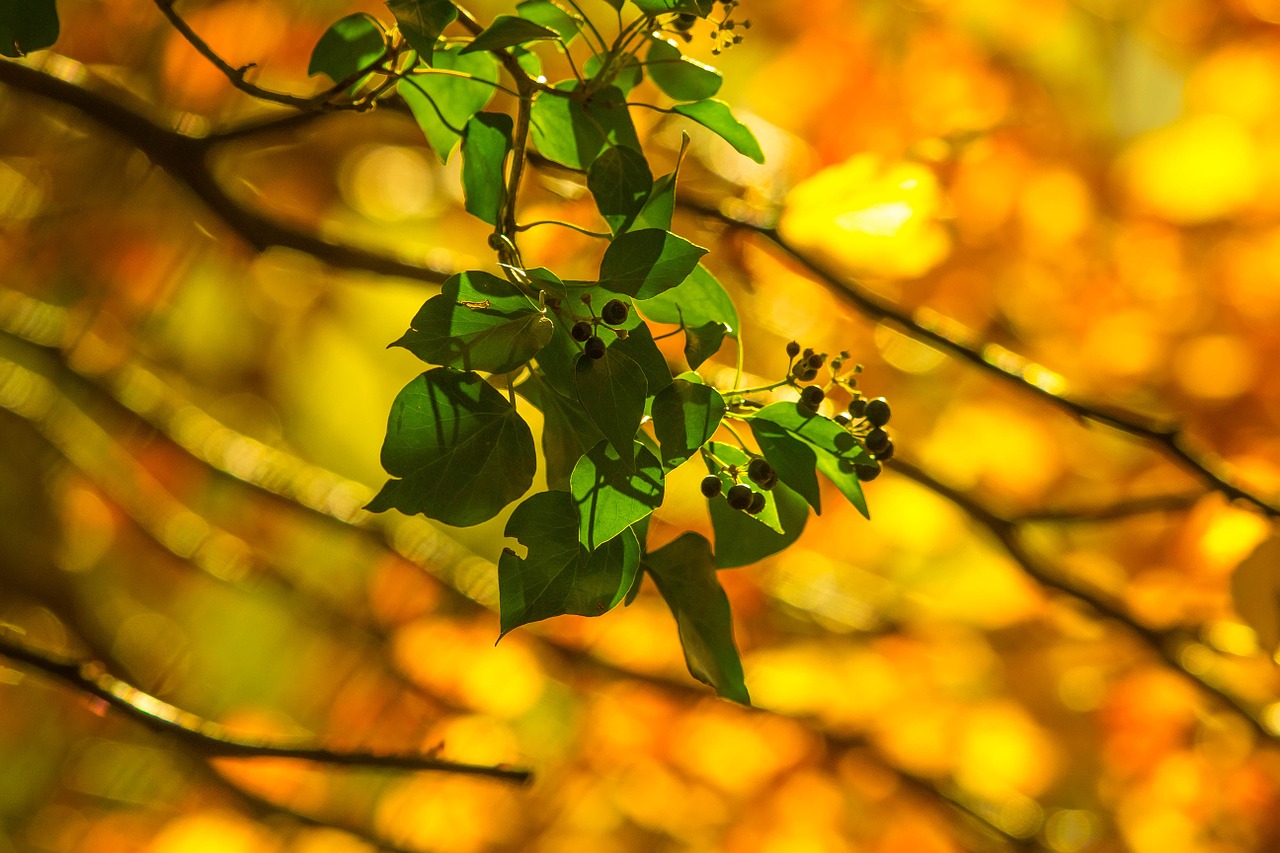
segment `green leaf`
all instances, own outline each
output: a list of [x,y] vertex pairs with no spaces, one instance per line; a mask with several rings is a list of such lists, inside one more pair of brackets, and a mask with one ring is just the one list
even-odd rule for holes
[[434,52],[433,68],[455,71],[475,79],[447,74],[424,73],[411,75],[399,82],[397,92],[404,98],[430,145],[442,162],[446,162],[459,141],[468,121],[489,103],[494,94],[499,72],[496,60],[488,53],[461,54],[457,47],[441,47]]
[[[794,542],[802,533],[808,517],[809,506],[800,496],[780,481],[772,490],[762,492],[766,502],[765,509],[756,516],[730,508],[723,496],[711,499],[708,503],[715,539],[715,560],[719,568],[732,568],[750,564],[783,550]],[[706,448],[724,463],[745,467],[749,459],[741,448],[711,441]],[[731,481],[722,470],[720,475],[727,488]],[[706,459],[708,470],[715,473],[711,460]]]
[[664,230],[670,230],[675,207],[675,200],[679,171],[690,141],[687,133],[682,133],[681,145],[674,170],[656,181],[644,206],[632,225],[632,229],[660,228]]
[[638,303],[637,308],[647,317],[655,322],[675,324],[683,323],[687,327],[700,327],[712,322],[727,326],[726,335],[737,339],[740,320],[732,299],[718,280],[700,263],[689,276],[677,286],[662,293]]
[[517,4],[516,11],[519,16],[558,33],[566,45],[579,35],[583,21],[580,17],[565,10],[549,0],[526,0]]
[[751,420],[769,421],[788,431],[814,448],[817,453],[817,468],[832,481],[851,504],[865,517],[870,517],[855,469],[856,464],[868,464],[873,461],[871,455],[844,429],[830,420],[792,402],[779,402],[768,406],[753,415]]
[[628,466],[634,463],[632,446],[644,412],[644,404],[647,393],[647,381],[639,365],[629,357],[610,347],[600,359],[593,359],[583,355],[578,357],[575,370],[575,383],[578,399],[592,421],[619,454],[623,465]]
[[560,36],[557,31],[521,17],[500,14],[492,23],[473,39],[471,43],[463,47],[461,52],[465,54],[480,51],[495,51],[536,41],[555,40]]
[[726,410],[724,400],[714,388],[688,379],[677,377],[670,386],[654,397],[652,408],[654,432],[659,442],[664,466],[669,470],[683,463],[708,441],[719,426]]
[[673,107],[674,111],[689,118],[713,131],[724,139],[740,153],[759,163],[764,163],[764,155],[754,134],[743,124],[734,117],[728,105],[721,100],[710,99],[688,104],[678,104]]
[[389,0],[386,4],[396,20],[401,34],[426,65],[433,65],[435,47],[444,29],[457,18],[458,10],[450,0]]
[[60,33],[60,26],[55,0],[0,0],[0,55],[13,58],[21,57],[30,52],[50,47],[55,43]]
[[709,542],[698,533],[686,532],[662,548],[644,556],[644,568],[651,576],[675,618],[688,669],[693,677],[715,689],[719,696],[746,705],[750,704],[739,653],[735,642],[729,601],[719,581]]
[[656,15],[674,13],[690,13],[705,17],[714,9],[714,0],[631,0],[646,15]]
[[599,616],[621,601],[632,585],[639,566],[640,547],[634,533],[628,529],[595,551],[589,551],[578,542],[578,519],[572,495],[561,491],[549,491],[532,495],[514,510],[505,528],[505,536],[516,538],[528,550],[524,559],[508,548],[504,549],[498,564],[501,631],[503,635],[521,625],[563,614]]
[[583,99],[574,81],[565,81],[555,87],[565,95],[541,91],[534,99],[531,110],[531,128],[533,141],[539,152],[552,161],[571,169],[586,170],[607,147],[622,145],[637,150],[641,147],[622,93],[615,86],[602,89],[589,99]]
[[536,469],[536,456],[531,431],[505,397],[472,372],[463,372],[438,367],[417,377],[399,393],[392,407],[381,455],[382,465],[393,478],[366,507],[375,513],[394,508],[408,514],[419,513],[453,526],[470,526],[490,519],[529,488]]
[[627,295],[640,299],[648,299],[680,284],[692,273],[707,250],[667,231],[655,228],[627,232],[616,237],[610,244],[601,262],[599,286],[609,291]]
[[428,300],[411,322],[410,331],[390,345],[403,347],[425,362],[469,370],[480,370],[492,373],[506,373],[526,363],[551,340],[554,330],[553,322],[510,282],[482,271],[470,271],[453,276],[444,284],[441,294]]
[[636,312],[632,311],[626,322],[620,328],[627,330],[627,337],[623,339],[616,339],[609,344],[609,348],[627,356],[639,365],[647,381],[647,396],[654,396],[672,383],[671,371],[661,351],[657,346],[646,323]]
[[496,225],[501,215],[505,191],[504,163],[512,145],[513,121],[510,116],[500,113],[480,112],[471,118],[464,129],[461,152],[463,157],[462,174],[466,210],[491,225]]
[[592,164],[588,173],[587,184],[601,214],[615,235],[628,229],[643,207],[653,186],[653,179],[646,159],[642,154],[628,147],[618,146],[606,149]]
[[779,479],[802,496],[817,513],[821,514],[821,495],[816,473],[817,457],[812,447],[787,430],[768,420],[751,419],[749,425],[762,454],[775,470]]
[[517,62],[523,71],[529,76],[535,80],[543,76],[543,69],[541,60],[537,54],[526,48],[517,46],[510,49],[510,53],[516,58]]
[[[356,13],[338,20],[325,31],[313,49],[308,69],[308,76],[323,73],[336,83],[340,83],[373,64],[384,54],[386,47],[385,34],[380,23],[367,13]],[[358,88],[359,81],[352,88]]]
[[697,327],[689,326],[685,327],[686,343],[684,349],[686,360],[692,370],[697,368],[720,349],[727,330],[726,325],[716,322],[710,322]]
[[608,442],[602,440],[579,459],[571,474],[571,490],[580,518],[579,541],[591,550],[597,548],[648,516],[661,504],[664,492],[663,469],[657,458],[640,444],[634,443],[628,450],[630,466],[624,465],[618,454]]
[[676,101],[701,101],[716,95],[723,82],[722,76],[713,68],[683,55],[674,42],[658,38],[653,38],[645,66],[651,79],[666,94]]
[[[628,94],[644,80],[644,70],[640,63],[632,55],[627,54],[612,65],[608,72],[610,79],[603,85],[611,85],[617,88],[624,95]],[[598,80],[600,73],[605,70],[603,56],[598,54],[587,59],[583,67],[583,75],[598,86],[602,83]]]
[[543,413],[542,447],[546,466],[546,477],[549,489],[569,490],[571,474],[579,458],[598,442],[603,440],[603,436],[578,402],[557,392],[545,377],[535,373],[515,389]]
[[[720,477],[723,487],[722,492],[726,494],[737,481],[746,484],[764,497],[764,506],[760,512],[752,514],[730,509],[723,497],[710,500],[709,504],[714,522],[717,508],[749,520],[751,526],[763,526],[778,534],[782,534],[785,530],[779,516],[775,496],[771,491],[761,489],[743,475],[752,458],[740,446],[717,442],[707,442],[702,454],[709,473],[715,473]],[[728,471],[715,463],[712,456],[725,465],[737,466],[740,477],[735,481]]]

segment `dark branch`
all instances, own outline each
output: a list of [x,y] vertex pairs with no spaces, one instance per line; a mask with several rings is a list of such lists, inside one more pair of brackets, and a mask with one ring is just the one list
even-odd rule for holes
[[100,663],[56,657],[17,640],[10,634],[0,632],[0,655],[33,668],[84,694],[97,698],[125,716],[156,732],[176,739],[208,757],[229,758],[283,758],[303,760],[327,765],[419,771],[434,771],[486,777],[520,783],[530,782],[531,774],[528,770],[458,763],[417,754],[385,754],[361,752],[340,752],[302,743],[282,743],[239,737],[220,724],[193,715],[140,690],[108,673]]
[[[147,118],[95,92],[15,62],[4,61],[0,63],[0,83],[73,108],[91,120],[116,133],[190,191],[242,239],[259,252],[271,247],[287,248],[308,254],[334,267],[352,269],[434,283],[442,283],[449,273],[376,252],[326,240],[318,235],[289,226],[263,214],[232,197],[215,178],[208,159],[219,137],[196,138],[156,125]],[[272,126],[285,124],[273,121]]]
[[1206,492],[1190,492],[1186,493],[1144,496],[1091,507],[1060,507],[1037,510],[1010,516],[1009,520],[1017,524],[1046,523],[1070,524],[1112,521],[1143,515],[1176,512],[1188,509],[1204,498]]

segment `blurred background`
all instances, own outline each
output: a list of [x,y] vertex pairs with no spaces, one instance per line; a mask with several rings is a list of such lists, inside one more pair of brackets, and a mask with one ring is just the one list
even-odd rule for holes
[[[1265,617],[1246,628],[1231,606],[1232,570],[1271,530],[1265,515],[1233,504],[1154,447],[1079,418],[866,314],[759,235],[686,208],[674,230],[712,250],[708,262],[739,301],[748,373],[780,377],[788,339],[862,362],[864,391],[891,399],[898,453],[924,476],[889,471],[867,487],[870,523],[831,494],[794,548],[751,568],[724,572],[755,711],[717,700],[687,675],[670,615],[650,585],[632,606],[593,620],[564,617],[497,638],[495,558],[503,520],[461,531],[358,510],[385,478],[377,460],[391,398],[421,367],[405,350],[386,350],[434,288],[423,280],[336,269],[297,249],[255,247],[144,151],[146,145],[6,71],[0,92],[0,621],[9,634],[53,653],[96,659],[139,688],[243,735],[310,738],[334,749],[434,751],[454,760],[532,767],[532,787],[451,776],[219,758],[147,730],[24,666],[0,658],[0,851],[247,853],[666,851],[934,853],[1013,850],[1227,853],[1280,847],[1280,706]],[[804,255],[1050,391],[1184,425],[1190,443],[1263,496],[1280,485],[1280,18],[1277,0],[743,0],[746,41],[717,56],[701,23],[688,50],[725,71],[724,95],[760,138],[769,162],[757,167],[703,131],[635,112],[658,174],[692,133],[681,186],[691,204],[770,222]],[[200,148],[225,197],[257,217],[440,272],[492,264],[484,225],[462,213],[457,158],[441,167],[409,117],[389,109],[319,116]],[[144,0],[62,0],[59,43],[23,62],[133,116],[194,137],[289,113],[240,94]],[[264,87],[305,95],[323,87],[305,76],[310,49],[332,20],[357,9],[391,20],[381,3],[340,0],[188,0],[175,7],[220,55]],[[599,225],[591,199],[570,175],[532,171],[521,217]],[[594,273],[600,245],[562,228],[526,232],[523,257],[569,277]],[[673,478],[653,541],[708,527],[695,471]],[[1243,596],[1273,610],[1280,568],[1250,574]],[[489,0],[468,5],[483,20],[510,8]],[[611,27],[606,4],[584,0]]]

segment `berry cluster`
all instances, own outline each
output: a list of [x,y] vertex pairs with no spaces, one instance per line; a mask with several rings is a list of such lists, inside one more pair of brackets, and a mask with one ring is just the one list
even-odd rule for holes
[[[608,301],[601,310],[599,317],[594,314],[591,318],[577,321],[571,328],[570,333],[574,340],[583,344],[583,351],[589,358],[598,359],[605,355],[606,344],[596,333],[597,326],[603,323],[606,327],[617,327],[626,322],[629,316],[629,308],[625,302],[616,298]],[[590,308],[591,299],[589,294],[582,294],[581,301]],[[610,328],[619,338],[626,337],[625,330]]]
[[[754,515],[760,513],[767,503],[763,492],[772,490],[778,481],[776,472],[770,463],[762,457],[757,456],[750,461],[745,470],[746,477],[759,488],[760,492],[747,484],[739,481],[743,471],[738,465],[728,465],[725,471],[735,483],[724,493],[726,501],[731,508]],[[716,474],[709,474],[701,482],[701,492],[707,499],[714,499],[721,494],[723,487],[721,477]]]

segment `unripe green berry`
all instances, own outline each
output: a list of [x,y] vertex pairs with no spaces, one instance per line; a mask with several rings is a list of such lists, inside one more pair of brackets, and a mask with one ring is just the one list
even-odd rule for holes
[[771,464],[763,458],[754,458],[749,464],[747,470],[748,477],[755,483],[760,484],[770,479],[774,474],[774,470]]
[[865,482],[873,480],[880,475],[881,469],[878,464],[856,464],[855,469],[856,475],[858,480]]
[[811,385],[804,388],[801,393],[801,404],[810,409],[816,410],[825,398],[825,393],[821,387],[815,385]]
[[867,449],[873,453],[878,453],[884,450],[890,443],[890,439],[888,433],[880,427],[876,427],[869,432],[866,437],[865,442]]
[[584,347],[584,352],[589,358],[596,359],[602,358],[605,354],[606,346],[603,340],[597,336],[593,336],[586,341]]
[[572,326],[570,332],[574,340],[580,342],[586,342],[592,335],[593,330],[591,323],[584,321],[579,321]]
[[721,494],[722,488],[722,480],[717,476],[713,474],[704,478],[701,482],[700,489],[703,496],[709,499],[714,498]]
[[891,415],[891,409],[887,401],[882,397],[878,397],[867,402],[865,415],[869,422],[876,426],[883,426],[889,422]]
[[766,504],[765,496],[761,493],[755,492],[752,497],[750,505],[744,510],[749,514],[755,515],[760,513],[765,508]]
[[604,305],[601,311],[601,318],[607,325],[614,326],[620,325],[626,321],[629,315],[629,308],[624,302],[618,299],[612,299]]
[[730,507],[737,510],[746,510],[751,504],[756,493],[747,485],[739,483],[730,487],[726,494],[726,499]]

